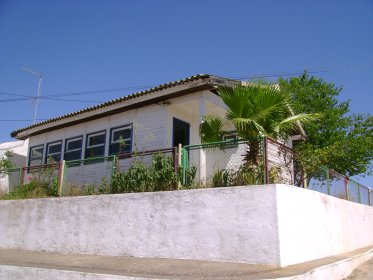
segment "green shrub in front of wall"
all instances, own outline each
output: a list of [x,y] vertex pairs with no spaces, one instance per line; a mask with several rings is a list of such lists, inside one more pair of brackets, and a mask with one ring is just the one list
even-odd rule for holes
[[[148,166],[144,163],[140,157],[135,157],[133,165],[126,171],[121,172],[116,170],[112,177],[112,193],[119,193],[144,192],[163,191],[176,190],[181,177],[181,172],[175,172],[174,168],[173,157],[158,153],[153,156],[151,164]],[[196,168],[192,167],[187,172],[187,177],[186,188],[190,187],[194,179],[196,172]]]

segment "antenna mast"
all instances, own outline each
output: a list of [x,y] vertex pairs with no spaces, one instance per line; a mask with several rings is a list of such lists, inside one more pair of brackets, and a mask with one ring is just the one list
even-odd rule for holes
[[25,67],[22,67],[22,70],[26,71],[30,73],[39,78],[38,87],[38,91],[36,99],[36,103],[34,115],[33,122],[33,124],[35,124],[37,115],[38,106],[39,100],[41,93],[42,83],[42,79],[43,75],[42,74],[29,69]]

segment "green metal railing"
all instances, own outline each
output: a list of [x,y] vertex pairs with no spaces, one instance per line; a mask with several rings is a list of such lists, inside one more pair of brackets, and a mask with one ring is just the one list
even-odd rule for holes
[[[249,148],[250,141],[240,140],[229,140],[200,144],[183,146],[179,152],[174,148],[123,154],[104,157],[97,157],[67,161],[44,165],[9,169],[0,171],[3,174],[10,174],[14,186],[21,186],[29,180],[26,176],[46,170],[53,169],[49,174],[58,179],[59,195],[63,195],[68,184],[73,182],[74,175],[72,171],[84,178],[89,177],[84,171],[90,171],[91,173],[106,172],[111,190],[111,179],[115,173],[122,168],[120,162],[138,155],[143,156],[148,156],[158,152],[173,154],[175,173],[181,168],[182,175],[180,184],[185,186],[187,179],[188,170],[194,165],[198,165],[200,173],[196,185],[200,187],[211,187],[206,182],[223,169],[236,172],[246,163],[244,157]],[[266,138],[254,139],[259,142],[259,163],[256,171],[260,176],[256,184],[282,183],[290,184],[320,192],[337,197],[359,203],[373,206],[373,194],[371,189],[347,177],[325,167],[321,167],[312,174],[305,175],[302,170],[297,170],[296,163],[296,153],[282,144]],[[282,148],[288,153],[292,152],[287,160],[290,166],[281,166],[285,161],[281,161]],[[288,181],[284,182],[283,176],[277,176],[287,172]],[[273,158],[276,153],[275,147],[279,148],[277,160]],[[178,166],[177,154],[181,153],[181,159]],[[292,168],[291,179],[288,171],[289,167]],[[96,165],[98,162],[105,165]],[[86,178],[88,183],[90,178]],[[202,185],[201,180],[205,180]]]
[[[303,178],[297,181],[293,178],[292,184],[320,192],[340,198],[367,205],[373,206],[372,190],[369,188],[353,180],[326,167],[320,167],[317,175],[312,175],[311,178]],[[232,147],[235,145],[245,145],[249,143],[249,141],[237,140],[232,140],[228,141],[223,141],[193,145],[189,145],[182,147],[182,154],[181,165],[183,177],[182,178],[182,184],[185,184],[187,170],[191,167],[190,156],[191,151],[199,150],[212,151],[218,148],[223,149],[226,147]],[[273,143],[285,149],[289,152],[293,151],[284,145],[265,138],[263,142],[262,142],[260,154],[263,162],[258,168],[263,168],[264,176],[263,183],[284,183],[282,182],[276,181],[276,179],[270,178],[273,166],[268,150],[268,144]],[[296,155],[295,152],[292,156],[292,160],[296,161]],[[207,158],[206,163],[214,159],[212,158]],[[294,178],[297,174],[293,174]],[[207,184],[199,184],[205,186]],[[208,174],[211,176],[214,174]],[[301,176],[305,176],[303,173]],[[292,163],[294,168],[294,163]]]

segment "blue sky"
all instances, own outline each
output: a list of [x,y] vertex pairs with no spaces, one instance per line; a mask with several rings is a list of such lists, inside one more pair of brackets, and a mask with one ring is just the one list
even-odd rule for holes
[[[372,113],[373,95],[373,0],[339,1],[262,1],[233,0],[227,1],[190,0],[186,1],[151,0],[125,1],[102,1],[0,0],[0,93],[6,93],[33,96],[37,91],[37,78],[20,69],[25,66],[44,74],[42,95],[47,97],[55,94],[117,88],[146,87],[200,73],[208,73],[226,77],[249,77],[259,74],[291,73],[300,71],[333,68],[340,69],[317,75],[344,87],[340,100],[351,99],[351,112]],[[18,96],[0,94],[0,142],[9,141],[11,131],[31,124],[35,107],[30,100],[10,101]],[[69,101],[42,99],[39,105],[38,119],[46,119],[63,114],[136,91],[135,89],[82,95],[59,97],[78,101]],[[373,178],[365,178],[360,181],[373,185]],[[360,67],[342,68],[357,65],[364,65]]]

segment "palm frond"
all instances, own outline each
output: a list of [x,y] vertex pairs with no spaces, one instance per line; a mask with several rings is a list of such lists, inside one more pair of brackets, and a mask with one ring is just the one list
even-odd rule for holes
[[222,118],[216,116],[212,116],[208,115],[209,116],[204,116],[200,125],[200,133],[201,141],[202,143],[215,142],[220,141],[223,134],[224,134],[223,127],[225,123]]
[[276,85],[256,84],[252,84],[247,86],[227,86],[219,87],[218,91],[223,101],[227,106],[227,119],[233,122],[240,137],[251,137],[257,135],[263,135],[275,138],[280,137],[284,138],[288,137],[298,129],[301,128],[301,124],[313,121],[320,116],[313,114],[304,114],[294,115],[292,111],[292,101],[291,96],[286,92],[282,91]]

